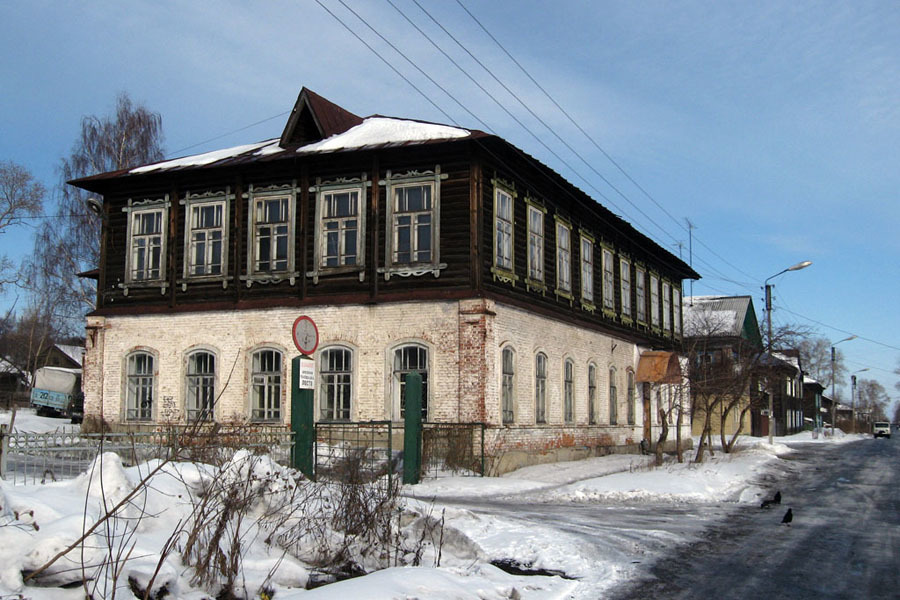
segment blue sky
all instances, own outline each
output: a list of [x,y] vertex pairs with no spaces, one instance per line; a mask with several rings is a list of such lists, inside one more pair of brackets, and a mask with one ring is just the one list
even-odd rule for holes
[[[418,2],[578,153],[574,155],[435,25],[413,0],[367,0],[321,1],[431,99],[426,100],[314,0],[263,2],[74,2],[0,2],[0,159],[21,163],[50,187],[56,183],[56,166],[75,141],[82,115],[109,113],[120,90],[162,114],[169,157],[278,137],[302,85],[360,115],[383,114],[488,129],[533,154],[676,254],[688,259],[686,218],[694,225],[693,264],[704,278],[693,285],[693,294],[751,294],[760,310],[763,280],[800,260],[812,260],[811,268],[776,278],[774,322],[803,322],[834,342],[855,333],[860,338],[840,345],[851,371],[870,368],[859,377],[879,379],[893,399],[900,351],[900,268],[900,143],[900,5],[895,2],[569,2],[460,0],[552,97],[547,98],[454,0]],[[535,134],[527,132],[409,24],[405,14]],[[460,102],[452,100],[347,10],[349,6]],[[3,252],[17,257],[30,246],[28,229],[0,237]],[[624,175],[553,105],[555,100],[628,175]]]

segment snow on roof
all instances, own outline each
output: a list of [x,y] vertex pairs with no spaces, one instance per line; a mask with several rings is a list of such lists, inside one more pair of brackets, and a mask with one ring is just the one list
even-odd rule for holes
[[8,360],[6,358],[0,357],[0,373],[17,374],[21,375],[23,374],[21,370]]
[[55,344],[56,348],[58,349],[73,361],[78,364],[82,364],[85,351],[85,347],[75,345]]
[[691,296],[683,298],[683,317],[685,334],[689,337],[712,336],[740,336],[743,328],[744,320],[750,306],[749,297],[743,296]]
[[353,127],[344,132],[297,149],[297,153],[309,153],[335,151],[376,145],[409,143],[462,138],[470,135],[471,131],[455,127],[430,123],[385,117],[368,117],[361,124]]
[[[346,131],[296,149],[296,153],[309,154],[354,149],[376,145],[405,144],[464,138],[472,134],[470,130],[444,125],[385,117],[368,117],[359,125],[352,127]],[[276,138],[253,144],[248,144],[164,161],[131,169],[128,173],[139,174],[188,167],[204,166],[245,155],[256,157],[263,157],[286,151],[279,144],[280,139]]]
[[134,168],[128,172],[137,174],[160,170],[166,170],[179,167],[208,165],[221,160],[234,157],[273,145],[280,151],[281,149],[278,145],[278,138],[252,144],[243,145],[174,159]]

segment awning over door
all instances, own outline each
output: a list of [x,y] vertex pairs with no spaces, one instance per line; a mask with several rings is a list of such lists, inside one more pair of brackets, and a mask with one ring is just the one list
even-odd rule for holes
[[662,351],[644,351],[640,357],[636,377],[636,382],[663,383],[682,383],[682,374],[677,353]]

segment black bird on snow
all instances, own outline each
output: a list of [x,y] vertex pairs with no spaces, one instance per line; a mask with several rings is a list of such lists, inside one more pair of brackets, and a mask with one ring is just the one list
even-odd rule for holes
[[782,520],[782,524],[785,524],[789,526],[792,521],[793,517],[792,510],[790,507],[785,514]]
[[767,499],[762,502],[760,508],[769,508],[772,504],[781,504],[781,495],[780,491],[776,491],[776,492],[772,499]]

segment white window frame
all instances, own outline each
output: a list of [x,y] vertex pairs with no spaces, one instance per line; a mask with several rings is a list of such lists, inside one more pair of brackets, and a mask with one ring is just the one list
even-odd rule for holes
[[615,313],[615,297],[614,256],[613,251],[609,248],[604,246],[601,253],[602,261],[602,270],[603,278],[602,282],[603,310],[611,313]]
[[650,322],[652,327],[656,328],[660,328],[660,301],[659,278],[655,273],[650,273],[649,279],[650,285]]
[[[316,185],[310,188],[310,192],[316,194],[315,207],[315,240],[313,269],[305,274],[313,279],[313,284],[317,283],[320,276],[329,274],[358,272],[359,281],[364,281],[366,264],[366,236],[367,190],[371,182],[367,181],[367,176],[364,172],[359,178],[345,178],[323,182],[317,178]],[[332,217],[326,216],[327,202],[337,194],[356,194],[356,216]],[[328,248],[329,231],[325,229],[327,223],[337,223],[339,242],[338,265],[326,265],[329,259]],[[346,260],[349,255],[343,253],[346,243],[345,237],[352,221],[356,222],[355,264],[347,264]]]
[[573,424],[575,421],[575,365],[573,359],[569,358],[563,362],[563,422],[567,424]]
[[629,369],[626,372],[626,384],[627,418],[627,424],[634,425],[636,421],[636,385],[635,374],[633,370]]
[[516,412],[515,408],[516,366],[516,351],[510,346],[506,346],[502,348],[501,357],[501,422],[505,425],[515,423]]
[[662,317],[663,328],[664,332],[670,333],[672,330],[671,305],[671,293],[672,287],[670,282],[664,280],[662,284],[662,308],[663,312]]
[[[383,274],[386,281],[393,275],[406,277],[430,274],[437,278],[448,265],[440,262],[440,181],[447,178],[447,174],[441,174],[439,164],[434,171],[412,171],[396,176],[387,170],[386,177],[378,183],[386,187],[386,211],[385,266],[377,270]],[[395,260],[398,242],[398,218],[400,214],[421,215],[430,214],[430,260],[402,262]],[[409,211],[399,212],[397,205],[397,192],[405,188],[427,186],[431,189],[431,208],[426,211]],[[419,244],[414,241],[417,230],[411,222],[410,253],[421,252],[418,248]]]
[[[128,287],[161,287],[161,293],[165,292],[166,287],[168,222],[168,213],[170,206],[169,197],[166,193],[165,197],[135,201],[129,197],[127,206],[122,209],[127,215],[127,245],[125,283],[118,285],[125,289],[126,296]],[[158,243],[150,247],[158,250],[156,265],[148,267],[145,259],[143,267],[136,264],[138,255],[136,244],[139,240],[150,242],[153,238],[158,238]],[[148,234],[135,232],[136,221],[152,214],[158,215],[160,231]],[[139,269],[139,276],[135,276]],[[142,248],[147,249],[146,245]]]
[[[185,418],[187,422],[210,421],[215,420],[216,387],[217,367],[218,360],[215,352],[204,348],[200,348],[190,351],[185,358]],[[205,369],[195,370],[198,363],[197,359],[202,355],[206,357]]]
[[528,222],[528,282],[542,288],[545,283],[545,270],[544,266],[545,254],[545,209],[529,202],[527,206]]
[[609,367],[608,396],[609,425],[618,425],[618,403],[617,392],[616,371],[615,367]]
[[594,297],[594,238],[581,231],[580,240],[581,283],[581,294],[582,304],[593,309]]
[[535,356],[534,387],[535,409],[535,424],[547,424],[547,382],[548,358],[546,354],[542,352],[538,352]]
[[[229,252],[229,213],[230,201],[233,197],[230,193],[230,188],[226,188],[224,192],[208,192],[201,194],[192,194],[188,192],[180,203],[185,206],[184,260],[183,271],[184,280],[227,280]],[[197,273],[197,267],[202,265],[195,264],[196,248],[197,244],[201,243],[205,244],[202,268],[207,269],[215,263],[212,248],[208,234],[203,241],[195,239],[195,233],[202,230],[205,234],[219,232],[219,242],[220,251],[218,273]],[[218,227],[205,227],[201,228],[195,226],[195,210],[202,211],[208,207],[219,208],[220,212],[220,223]],[[182,289],[186,289],[186,281],[182,285]]]
[[[296,181],[291,185],[255,187],[252,183],[249,187],[249,192],[248,214],[247,276],[241,278],[247,280],[248,286],[254,281],[267,282],[277,282],[287,279],[294,286],[298,274],[295,270],[295,239],[297,194]],[[286,248],[285,265],[283,269],[271,266],[267,269],[257,268],[261,260],[259,244],[261,228],[277,223],[284,223],[286,227],[284,232]],[[286,204],[285,220],[268,223],[259,222],[257,216],[259,204],[274,200],[284,200]],[[270,245],[268,262],[277,262],[272,260],[273,251],[277,260],[277,240],[275,244]]]
[[[319,393],[318,403],[319,407],[318,417],[319,421],[335,422],[349,421],[353,418],[355,388],[354,381],[354,375],[355,353],[352,348],[342,345],[332,345],[319,350],[317,376],[319,383],[318,389]],[[340,361],[336,360],[338,352],[341,354]]]
[[681,294],[681,290],[673,285],[672,290],[673,318],[673,327],[675,335],[680,337],[682,333],[682,313]]
[[[250,353],[249,379],[250,421],[255,422],[281,422],[283,415],[282,409],[286,379],[284,370],[285,366],[284,352],[276,347],[260,347]],[[257,369],[257,356],[265,353],[270,353],[278,358],[277,369],[265,369],[265,365],[261,365]]]
[[647,324],[647,275],[646,270],[640,267],[636,267],[635,272],[636,312],[636,318],[639,323]]
[[555,221],[556,225],[556,252],[557,256],[556,265],[556,294],[570,298],[572,291],[572,229],[571,225],[557,217]]
[[[410,341],[394,346],[389,353],[389,366],[391,374],[391,420],[396,421],[403,421],[405,417],[405,375],[413,371],[419,372],[422,377],[422,422],[428,421],[430,387],[429,382],[431,369],[432,349],[423,343],[415,341]],[[403,351],[408,349],[417,351],[417,364],[421,368],[411,368],[409,362],[404,363]],[[424,370],[421,366],[421,353],[424,353]]]
[[597,421],[597,367],[595,363],[592,362],[588,364],[588,416],[590,425],[595,425]]
[[493,265],[494,269],[502,274],[515,274],[515,262],[514,258],[515,250],[515,192],[510,189],[495,182],[494,191]]
[[620,271],[620,293],[621,313],[623,317],[630,319],[632,316],[632,309],[631,294],[632,290],[631,273],[631,261],[621,256],[619,261]]
[[[128,354],[125,358],[125,420],[133,422],[137,421],[148,422],[154,420],[157,409],[157,389],[158,372],[157,357],[155,353],[146,349],[136,349]],[[138,364],[143,361],[143,365]]]

